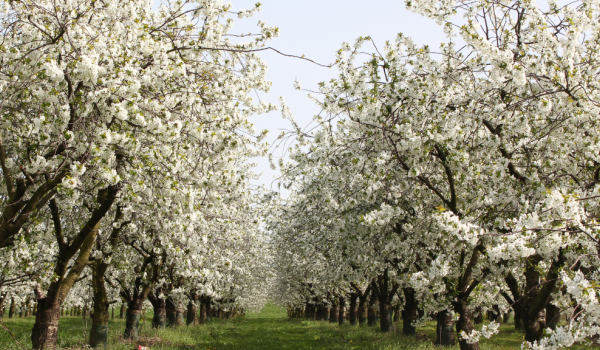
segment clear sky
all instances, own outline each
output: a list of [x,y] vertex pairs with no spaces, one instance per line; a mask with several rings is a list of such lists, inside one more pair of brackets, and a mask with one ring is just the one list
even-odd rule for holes
[[[445,39],[442,29],[433,21],[406,10],[404,1],[400,0],[261,0],[262,10],[253,17],[241,20],[236,19],[232,33],[241,33],[256,32],[256,24],[259,19],[268,25],[280,28],[281,33],[279,37],[271,41],[270,45],[282,52],[306,57],[323,64],[328,64],[334,61],[336,52],[343,42],[353,43],[358,36],[371,36],[381,49],[387,40],[393,41],[399,32],[410,37],[418,44],[427,44],[435,50]],[[306,97],[308,93],[294,89],[293,82],[297,78],[304,89],[317,90],[318,82],[327,81],[336,76],[336,68],[324,68],[303,60],[285,57],[272,52],[263,52],[262,57],[269,67],[267,78],[273,83],[270,93],[260,95],[261,99],[279,105],[279,95],[284,98],[298,121],[303,126],[309,124],[313,115],[318,114],[319,110],[315,104]],[[257,130],[270,129],[268,141],[272,142],[283,129],[290,129],[289,123],[283,119],[278,111],[252,118]],[[272,179],[279,173],[270,169],[267,159],[257,159],[259,165],[256,170],[264,173],[259,183],[277,191],[277,182]],[[257,0],[230,0],[234,10],[253,8]],[[280,148],[274,155],[280,155]]]

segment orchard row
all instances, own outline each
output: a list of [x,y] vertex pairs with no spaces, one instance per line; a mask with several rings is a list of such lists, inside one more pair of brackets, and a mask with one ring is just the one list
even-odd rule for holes
[[[297,139],[288,162],[282,162],[281,184],[290,190],[290,196],[279,201],[267,220],[273,233],[276,279],[273,296],[290,310],[334,309],[349,304],[351,312],[363,314],[376,299],[379,305],[381,331],[392,330],[392,310],[400,304],[404,334],[414,334],[415,325],[437,318],[440,342],[448,345],[457,340],[462,350],[479,350],[479,339],[499,332],[499,315],[513,312],[516,327],[524,332],[524,348],[557,349],[596,338],[600,322],[599,287],[600,111],[600,1],[576,1],[563,6],[553,1],[539,8],[535,2],[518,0],[444,1],[408,0],[407,7],[443,25],[448,40],[437,49],[418,45],[402,34],[379,49],[370,38],[359,38],[354,45],[344,44],[337,56],[338,77],[321,85],[314,98],[322,109],[310,131],[297,126],[285,136]],[[497,316],[492,323],[476,329],[474,316],[489,312]]]
[[0,195],[0,302],[36,310],[31,339],[33,349],[55,349],[61,313],[70,308],[89,308],[93,323],[89,342],[92,347],[106,346],[110,308],[120,303],[127,304],[125,338],[137,338],[143,308],[154,307],[154,327],[161,327],[177,318],[186,304],[194,316],[198,307],[219,309],[221,313],[260,308],[267,297],[269,273],[267,238],[259,223],[269,204],[267,193],[250,182],[258,177],[252,171],[251,158],[266,155],[265,133],[256,133],[247,117],[275,109],[269,104],[253,102],[249,94],[269,89],[264,62],[254,52],[278,31],[259,22],[258,33],[248,42],[231,41],[232,15],[245,18],[259,9],[231,13],[231,5],[213,0],[165,2],[156,8],[149,1],[60,1],[38,0],[0,2],[0,76],[1,102],[0,161],[2,178]]

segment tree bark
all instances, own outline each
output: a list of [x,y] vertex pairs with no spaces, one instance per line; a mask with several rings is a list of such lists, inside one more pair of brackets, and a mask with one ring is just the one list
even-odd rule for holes
[[351,293],[350,296],[349,320],[349,321],[351,325],[356,325],[358,320],[358,300],[359,296],[358,293]]
[[[96,348],[100,346],[106,348],[108,340],[109,306],[110,306],[108,299],[105,283],[105,275],[109,265],[105,261],[113,254],[109,253],[105,256],[103,252],[102,256],[93,261],[91,265],[92,273],[92,287],[94,299],[94,309],[92,317],[92,327],[90,331],[90,337],[89,344],[92,348]],[[113,227],[108,240],[112,252],[116,249],[120,232],[124,225],[122,224],[117,228]],[[117,206],[115,216],[112,222],[117,223],[122,219],[123,215],[120,206]],[[98,242],[97,250],[102,252],[102,247]],[[86,305],[83,315],[85,319],[87,312],[87,307]],[[114,316],[114,308],[113,310],[113,318]]]
[[195,300],[190,300],[187,307],[187,316],[186,323],[188,326],[191,325],[198,325],[197,308],[196,303],[195,305]]
[[451,314],[448,310],[444,310],[437,313],[436,318],[437,322],[436,333],[437,338],[435,344],[446,346],[455,346],[454,327],[454,321]]
[[31,337],[33,349],[55,349],[58,335],[58,330],[60,310],[60,305],[49,303],[51,305],[46,305],[47,299],[45,296],[37,299],[38,307],[38,312],[36,316],[35,326],[33,328]]
[[126,322],[124,334],[125,339],[139,340],[139,324],[141,316],[143,300],[137,298],[130,302],[129,301],[126,316]]
[[199,322],[201,324],[205,324],[207,321],[208,313],[210,306],[211,301],[210,298],[206,297],[202,297],[201,300],[201,308]]
[[357,287],[355,288],[359,294],[358,303],[358,319],[359,325],[363,325],[367,323],[368,315],[368,304],[367,300],[369,296],[371,293],[371,287],[370,285],[365,289],[367,290],[362,291]]
[[338,306],[336,302],[335,304],[331,306],[330,311],[329,323],[339,323],[339,304]]
[[[151,284],[147,285],[144,285],[141,277],[137,277],[135,281],[134,286],[131,290],[126,288],[122,283],[121,286],[122,288],[120,293],[122,298],[127,302],[126,319],[126,325],[124,333],[124,339],[128,339],[137,340],[139,337],[139,323],[143,309],[143,304],[153,288],[153,284],[158,280],[158,271],[156,266],[154,266],[153,273],[151,280]],[[142,274],[152,260],[152,257],[147,257],[144,262],[144,268],[140,270]]]
[[407,287],[409,288],[403,288],[404,294],[404,299],[405,303],[404,308],[402,312],[403,326],[403,334],[407,336],[416,336],[416,328],[413,323],[419,318],[418,313],[418,305],[417,301],[415,297],[415,292],[413,288]]
[[532,343],[540,341],[544,333],[546,326],[544,311],[551,298],[551,294],[555,287],[558,276],[559,270],[565,263],[563,252],[561,250],[557,259],[553,261],[547,274],[544,283],[540,283],[541,278],[539,270],[537,266],[542,259],[539,257],[533,257],[528,260],[525,271],[526,282],[528,293],[524,296],[525,305],[523,321],[525,328],[525,340]]
[[553,330],[556,330],[556,328],[560,319],[561,314],[560,310],[561,309],[550,303],[546,306],[546,322],[547,326]]
[[380,301],[379,306],[380,304],[380,328],[382,332],[389,332],[394,330],[394,327],[392,319],[393,308],[390,302],[385,301],[383,302]]
[[341,296],[339,298],[339,314],[338,321],[339,325],[344,325],[346,321],[346,312],[347,314],[346,305],[346,301],[345,297]]
[[369,300],[368,309],[368,326],[372,327],[377,325],[377,315],[376,306],[377,298],[375,290],[372,287],[371,292],[371,296]]
[[[460,316],[456,323],[457,333],[460,335],[463,330],[466,334],[470,334],[474,329],[473,325],[472,316],[468,308],[468,305],[465,299],[460,298],[456,298],[458,299],[453,303],[454,309]],[[469,344],[463,339],[459,339],[459,345],[461,350],[480,350],[479,343]]]
[[375,292],[378,298],[379,303],[380,323],[380,330],[383,332],[388,332],[393,331],[394,327],[392,319],[393,308],[391,304],[394,296],[398,289],[398,283],[390,283],[389,272],[387,268],[383,273],[384,274],[378,276],[377,279],[372,281],[372,288]]
[[166,301],[166,313],[167,325],[168,327],[172,327],[174,328],[178,326],[177,317],[178,306],[172,297],[168,297]]
[[181,325],[185,324],[184,317],[184,309],[182,304],[180,303],[177,304],[176,313],[176,322],[177,326],[181,326]]
[[153,292],[149,294],[148,298],[151,303],[153,307],[154,314],[152,324],[152,328],[158,329],[159,328],[164,328],[166,325],[166,303],[165,298],[160,296],[163,294],[163,290],[162,286],[158,288]]
[[394,323],[399,322],[399,321],[401,317],[401,306],[398,302],[398,304],[394,306],[394,312],[393,321]]
[[92,287],[94,299],[92,322],[92,326],[90,332],[89,344],[92,348],[103,347],[107,347],[108,335],[109,307],[107,292],[105,286],[104,276],[108,265],[104,263],[97,262],[97,263],[92,264]]
[[490,321],[494,321],[499,324],[502,324],[503,320],[502,313],[501,313],[498,305],[493,305],[493,307],[490,313]]
[[[462,333],[471,334],[474,329],[473,324],[472,316],[469,310],[468,301],[470,295],[474,289],[478,286],[481,281],[477,279],[473,279],[473,271],[478,262],[481,253],[484,248],[480,244],[472,249],[472,253],[468,263],[465,267],[462,274],[457,280],[458,292],[452,304],[455,312],[459,314],[459,318],[456,323],[457,335]],[[459,335],[459,345],[461,350],[479,350],[480,348],[479,343],[468,344],[465,339],[462,339]],[[461,261],[466,257],[466,252],[464,249],[461,253]],[[457,289],[452,288],[447,292],[455,292]]]
[[322,321],[323,319],[323,313],[324,309],[323,305],[319,303],[319,304],[316,305],[316,311],[315,320],[318,321]]

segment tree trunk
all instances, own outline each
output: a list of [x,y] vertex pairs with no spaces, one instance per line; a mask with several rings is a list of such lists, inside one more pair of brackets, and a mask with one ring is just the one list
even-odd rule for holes
[[332,323],[338,323],[339,321],[339,305],[335,304],[331,306],[330,313],[329,322]]
[[166,300],[166,323],[168,327],[177,327],[178,323],[177,322],[177,310],[178,308],[175,302],[172,297],[168,297]]
[[159,300],[155,305],[153,302],[153,306],[154,314],[152,324],[152,328],[158,329],[159,328],[163,328],[166,326],[167,320],[166,304],[164,299],[159,299]]
[[36,316],[36,320],[31,334],[32,346],[33,349],[41,349],[48,350],[55,349],[58,335],[58,331],[60,310],[60,304],[48,302],[47,298],[38,298],[37,302],[38,304],[38,312]]
[[545,312],[541,311],[536,314],[532,315],[531,316],[529,312],[525,313],[525,317],[524,322],[525,326],[525,340],[529,342],[533,342],[541,340],[543,334],[544,328],[546,328],[544,313]]
[[395,306],[394,307],[394,312],[393,321],[394,323],[399,322],[400,318],[401,310],[401,305],[399,303]]
[[[474,330],[471,313],[469,312],[467,301],[460,298],[457,298],[453,304],[455,312],[459,314],[460,317],[456,323],[457,333],[460,335],[463,330],[466,334],[470,334]],[[465,339],[460,339],[459,335],[459,345],[461,350],[480,350],[479,343],[468,344]]]
[[381,332],[388,332],[393,331],[394,327],[392,318],[393,308],[391,304],[394,296],[396,293],[399,285],[390,281],[388,269],[386,269],[382,274],[372,281],[371,285],[378,298],[379,304],[380,328]]
[[436,317],[437,321],[436,334],[437,338],[435,344],[446,346],[455,346],[454,327],[454,321],[451,314],[448,310],[444,310],[437,313]]
[[380,301],[379,306],[380,304],[380,328],[382,332],[389,332],[394,330],[394,327],[392,319],[393,308],[390,302],[386,300],[387,301]]
[[376,326],[377,324],[377,315],[376,306],[377,298],[376,293],[374,289],[372,289],[371,294],[371,295],[368,306],[368,326]]
[[315,320],[318,321],[322,321],[323,319],[323,309],[324,309],[322,304],[317,304],[316,307]]
[[346,306],[346,302],[345,297],[341,296],[339,298],[339,317],[338,319],[339,325],[344,325],[346,321],[346,311],[347,313]]
[[109,306],[107,293],[104,278],[108,264],[99,261],[92,264],[92,286],[94,302],[93,308],[92,325],[90,332],[89,344],[92,348],[103,347],[107,347],[108,335]]
[[499,324],[502,324],[503,319],[502,317],[502,313],[501,313],[498,305],[493,305],[493,308],[491,312],[491,316],[490,321],[494,321]]
[[11,304],[9,308],[9,319],[13,318],[16,311],[16,307],[14,297],[11,300]]
[[513,305],[514,317],[514,322],[515,330],[520,331],[525,331],[525,328],[523,320],[524,318],[524,312],[522,304],[520,302]]
[[330,311],[330,307],[328,306],[324,306],[323,315],[323,320],[325,321],[329,321]]
[[196,304],[190,300],[187,307],[187,318],[186,323],[188,326],[191,325],[198,325],[197,308]]
[[356,325],[358,320],[358,294],[356,293],[351,293],[350,296],[350,304],[349,317],[349,321],[351,325]]
[[358,304],[358,321],[359,325],[363,325],[367,323],[368,313],[368,304],[367,300],[369,295],[369,293],[365,293],[364,295],[360,296],[359,295]]
[[210,306],[210,302],[208,298],[202,298],[201,308],[200,313],[199,324],[206,324],[208,315],[208,310]]
[[0,321],[4,320],[3,319],[4,313],[4,302],[6,298],[6,294],[0,294]]
[[550,303],[548,303],[546,307],[546,322],[547,326],[553,330],[556,330],[556,328],[560,319],[561,314],[560,312],[560,308],[559,308],[554,305]]
[[413,288],[408,287],[403,289],[404,293],[404,297],[405,303],[404,308],[402,312],[403,328],[403,334],[407,336],[416,336],[416,328],[414,322],[419,318],[418,313],[418,305],[417,301],[415,297],[415,292]]
[[185,324],[184,318],[183,313],[184,315],[184,309],[181,303],[179,303],[177,304],[176,313],[176,325],[179,326]]
[[167,320],[166,311],[166,301],[164,297],[160,297],[163,295],[163,288],[162,286],[155,289],[152,293],[148,294],[148,298],[151,303],[153,307],[154,313],[152,324],[152,328],[158,329],[159,328],[164,328],[166,325],[166,318]]
[[142,310],[142,306],[145,298],[143,299],[139,297],[134,297],[133,300],[129,301],[126,313],[126,322],[124,334],[124,338],[126,339],[139,340],[139,324],[141,316]]
[[122,303],[120,309],[119,318],[122,319],[123,319],[123,318],[125,314],[125,305],[126,304]]

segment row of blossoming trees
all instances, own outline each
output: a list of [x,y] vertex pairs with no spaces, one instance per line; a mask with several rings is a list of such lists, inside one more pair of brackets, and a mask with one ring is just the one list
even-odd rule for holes
[[95,347],[106,343],[110,304],[125,302],[127,306],[125,337],[136,338],[143,305],[148,299],[154,308],[154,326],[161,327],[182,303],[188,303],[189,317],[196,315],[198,305],[217,306],[224,310],[259,307],[264,301],[269,268],[265,237],[258,225],[265,207],[262,192],[249,184],[255,177],[248,158],[265,154],[264,134],[256,134],[247,117],[274,109],[270,104],[255,104],[248,94],[254,90],[267,90],[270,85],[265,79],[266,66],[254,52],[278,31],[259,22],[259,32],[251,41],[240,43],[230,41],[231,15],[250,16],[255,10],[232,13],[229,5],[215,0],[179,1],[160,4],[137,0],[115,1],[110,0],[26,1],[2,1],[0,5],[0,265],[0,308],[33,300],[37,314],[31,337],[33,349],[53,349],[56,345],[61,309],[90,299],[93,303],[93,324],[89,343]]
[[523,331],[527,347],[553,349],[596,336],[600,319],[598,297],[599,235],[597,220],[600,195],[600,1],[576,1],[562,7],[552,0],[544,10],[526,0],[428,1],[407,1],[408,8],[437,21],[449,36],[437,53],[401,35],[373,55],[360,52],[371,39],[362,37],[353,46],[345,44],[338,54],[339,78],[321,84],[318,101],[322,109],[313,130],[294,130],[299,145],[292,149],[291,161],[282,165],[282,183],[292,191],[268,222],[275,235],[277,283],[274,295],[296,315],[299,308],[311,317],[323,318],[325,306],[335,311],[349,305],[350,321],[363,323],[378,301],[382,332],[392,329],[392,309],[402,312],[404,333],[413,335],[418,322],[437,317],[439,343],[453,344],[455,326],[461,349],[479,349],[478,338],[498,332],[497,321],[477,331],[473,320],[482,311],[514,314],[515,326]]

